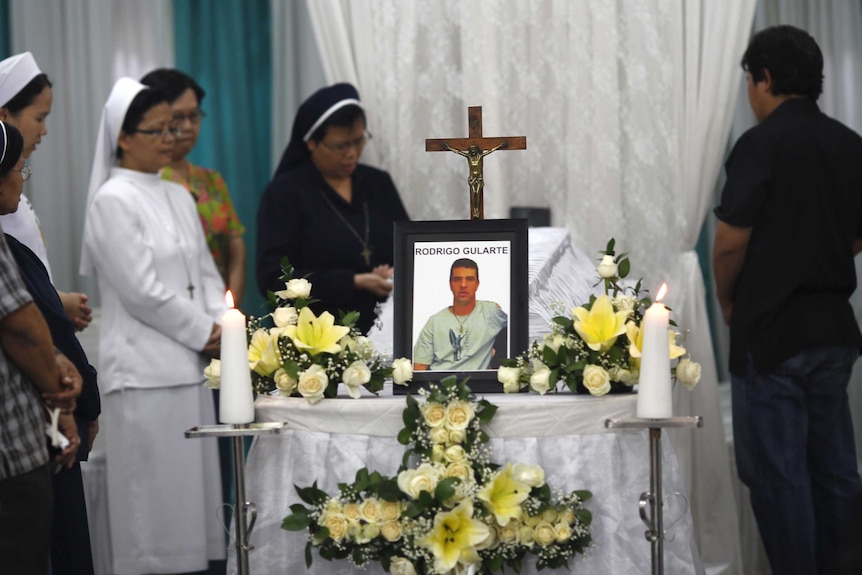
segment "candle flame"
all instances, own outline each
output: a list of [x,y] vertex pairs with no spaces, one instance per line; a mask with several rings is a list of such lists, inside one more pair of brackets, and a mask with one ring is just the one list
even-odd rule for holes
[[666,294],[667,292],[667,285],[666,283],[662,283],[657,294],[656,299],[655,301],[658,302],[662,300]]
[[225,301],[228,308],[234,308],[235,304],[233,296],[231,291],[227,289],[225,296]]

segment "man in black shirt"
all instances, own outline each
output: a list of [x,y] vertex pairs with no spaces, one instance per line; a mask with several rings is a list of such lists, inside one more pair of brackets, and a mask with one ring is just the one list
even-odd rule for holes
[[861,487],[846,389],[862,340],[849,299],[857,284],[853,257],[862,247],[862,137],[821,113],[816,102],[822,90],[822,54],[812,36],[789,25],[759,31],[752,39],[741,61],[747,77],[749,102],[759,123],[740,138],[726,163],[727,179],[719,208],[713,260],[718,299],[731,330],[730,370],[732,383],[734,442],[739,476],[750,488],[752,505],[774,574],[826,574],[835,555],[848,508]]

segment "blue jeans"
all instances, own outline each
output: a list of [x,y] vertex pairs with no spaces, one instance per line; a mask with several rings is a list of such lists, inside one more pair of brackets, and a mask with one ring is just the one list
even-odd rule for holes
[[774,575],[827,575],[832,573],[830,566],[842,537],[847,512],[860,489],[853,430],[846,389],[853,365],[859,354],[858,349],[845,347],[815,347],[792,357],[768,374],[756,373],[750,360],[746,376],[732,376],[732,407],[735,455],[740,478],[750,489],[752,506]]

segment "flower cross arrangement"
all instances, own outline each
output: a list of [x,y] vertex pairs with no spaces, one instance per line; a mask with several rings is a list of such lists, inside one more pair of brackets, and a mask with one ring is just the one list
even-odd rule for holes
[[[516,358],[503,360],[498,372],[498,380],[507,392],[516,392],[527,387],[541,394],[556,390],[558,381],[562,381],[571,391],[601,396],[608,393],[629,391],[638,380],[643,339],[642,325],[645,311],[653,302],[642,294],[640,280],[633,287],[620,282],[630,274],[630,262],[626,254],[615,254],[615,242],[612,238],[603,252],[597,270],[600,282],[604,285],[604,294],[590,297],[589,302],[572,309],[570,316],[560,315],[554,318],[551,327],[552,331],[540,342],[533,342],[528,350]],[[672,326],[668,331],[671,360],[679,359],[671,369],[673,377],[689,389],[693,389],[700,379],[701,366],[687,357],[685,348],[678,344],[679,334]]]
[[[391,377],[396,384],[405,385],[412,379],[412,363],[406,358],[396,359],[389,367],[370,340],[353,327],[359,318],[358,312],[345,312],[337,323],[332,314],[325,311],[318,316],[307,306],[317,301],[310,297],[312,284],[305,278],[292,278],[294,269],[285,257],[281,262],[283,274],[280,279],[285,282],[285,289],[269,293],[269,300],[274,309],[272,313],[262,317],[250,317],[247,328],[249,344],[248,357],[254,391],[260,394],[278,391],[282,396],[300,396],[315,404],[325,397],[336,397],[339,383],[343,383],[349,395],[354,398],[360,397],[362,387],[375,394],[382,389],[386,378]],[[209,386],[214,387],[218,384],[219,360],[213,360],[205,372]]]
[[[518,573],[527,554],[537,555],[537,569],[567,567],[569,559],[591,546],[591,513],[582,504],[592,496],[589,491],[552,492],[539,465],[507,464],[501,467],[491,462],[487,435],[482,429],[495,415],[496,407],[485,400],[477,401],[466,384],[450,376],[422,391],[423,403],[408,395],[399,442],[412,447],[406,451],[397,476],[391,478],[364,468],[357,472],[354,482],[339,484],[339,493],[332,497],[317,487],[296,488],[302,502],[291,506],[292,513],[283,520],[283,529],[307,532],[306,563],[311,567],[313,547],[326,560],[346,558],[361,568],[370,562],[379,562],[385,570],[395,575],[440,575],[463,572],[494,573],[509,567]],[[418,465],[410,468],[411,455],[418,456]]]

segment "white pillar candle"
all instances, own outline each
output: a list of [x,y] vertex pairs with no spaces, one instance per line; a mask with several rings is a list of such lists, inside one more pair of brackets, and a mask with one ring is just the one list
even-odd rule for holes
[[[641,418],[672,418],[672,396],[669,349],[669,310],[661,303],[657,301],[648,308],[645,314],[641,328],[643,332],[643,345],[640,370],[637,409],[637,416]],[[659,299],[664,291],[664,285],[659,293]]]
[[228,291],[225,299],[229,308],[222,318],[220,388],[219,421],[226,424],[242,424],[254,422],[254,407],[248,353],[246,329],[246,318],[234,305],[232,294]]

